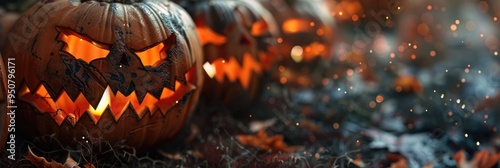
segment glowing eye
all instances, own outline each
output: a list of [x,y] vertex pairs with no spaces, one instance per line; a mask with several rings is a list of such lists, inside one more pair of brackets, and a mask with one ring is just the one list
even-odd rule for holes
[[251,30],[251,34],[254,36],[260,36],[267,32],[267,31],[269,28],[269,27],[265,20],[260,20],[252,24]]
[[109,53],[108,46],[104,45],[88,40],[89,38],[83,36],[68,30],[62,30],[62,32],[58,39],[66,43],[64,50],[71,54],[73,56],[77,59],[79,59],[83,60],[88,63],[98,58],[102,58],[106,57]]
[[136,52],[136,53],[140,58],[144,66],[154,66],[159,60],[166,59],[166,51],[162,51],[164,50],[164,44],[162,43],[160,43],[144,51],[140,52]]
[[227,38],[226,37],[215,32],[209,27],[202,22],[201,23],[197,23],[197,31],[199,35],[200,41],[202,45],[210,44],[219,45],[223,44],[227,42]]
[[312,28],[309,21],[300,19],[289,19],[284,21],[282,26],[283,32],[287,34],[303,32],[307,32],[312,30]]
[[139,58],[140,58],[143,65],[146,66],[154,66],[161,60],[167,59],[168,56],[167,51],[171,48],[176,45],[177,41],[177,39],[176,34],[173,33],[164,41],[155,45],[142,50],[138,51],[135,52]]

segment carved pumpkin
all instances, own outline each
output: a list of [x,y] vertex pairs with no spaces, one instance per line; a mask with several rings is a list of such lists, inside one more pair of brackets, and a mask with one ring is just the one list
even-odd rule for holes
[[272,16],[259,4],[252,1],[236,1],[216,0],[214,1],[186,1],[183,5],[191,15],[196,24],[198,33],[204,49],[205,63],[203,66],[205,71],[205,80],[203,92],[204,98],[209,102],[213,102],[213,100],[222,100],[230,109],[237,110],[243,109],[253,102],[258,96],[261,89],[261,85],[264,71],[268,70],[276,53],[275,41],[278,31]]
[[149,2],[122,0],[100,2],[94,1],[76,2],[65,0],[53,0],[38,3],[25,13],[14,26],[11,32],[17,38],[8,41],[4,54],[4,63],[7,58],[15,58],[17,63],[16,79],[17,97],[17,119],[20,124],[18,132],[29,138],[53,133],[57,139],[66,144],[71,144],[76,139],[98,139],[102,137],[110,143],[120,142],[141,150],[163,142],[175,136],[183,126],[191,110],[195,107],[202,82],[201,49],[194,24],[187,13],[178,6],[170,2],[153,1]]
[[7,38],[7,34],[11,27],[17,19],[20,16],[16,13],[7,12],[3,11],[0,7],[0,48],[3,48],[4,42]]
[[[280,28],[280,36],[277,41],[279,46],[279,53],[283,57],[279,64],[281,66],[279,75],[281,83],[294,83],[300,85],[311,86],[313,81],[308,78],[314,78],[319,75],[318,83],[321,83],[321,76],[323,72],[317,70],[323,67],[321,64],[331,57],[333,48],[334,39],[335,39],[333,30],[334,22],[325,6],[315,1],[299,0],[260,0],[261,4],[272,13]],[[300,77],[305,77],[308,82],[304,82]]]

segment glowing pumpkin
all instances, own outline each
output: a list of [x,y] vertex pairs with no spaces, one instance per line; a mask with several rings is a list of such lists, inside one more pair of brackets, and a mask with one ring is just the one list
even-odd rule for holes
[[343,0],[339,2],[328,0],[330,1],[325,1],[326,6],[330,9],[330,14],[340,21],[348,21],[352,20],[353,21],[357,21],[361,18],[364,11],[362,4],[359,0]]
[[314,1],[294,0],[260,0],[261,4],[272,13],[276,21],[280,27],[279,29],[281,34],[277,40],[279,48],[279,52],[283,59],[279,63],[281,66],[279,75],[281,83],[291,82],[303,86],[307,86],[311,85],[313,76],[318,75],[320,79],[322,74],[317,71],[324,66],[320,65],[330,58],[332,54],[334,39],[335,39],[333,29],[334,23],[326,7]]
[[255,100],[261,90],[261,82],[264,72],[271,66],[272,60],[275,56],[275,41],[278,31],[272,16],[259,4],[252,1],[234,1],[217,0],[213,1],[196,1],[184,2],[184,6],[194,19],[204,50],[205,62],[203,66],[206,73],[204,87],[202,95],[207,101],[220,100],[232,109],[242,110]]
[[[98,139],[102,137],[111,143],[120,142],[143,150],[172,138],[180,131],[188,117],[191,110],[195,107],[202,82],[202,53],[194,24],[187,13],[178,6],[170,2],[117,0],[75,2],[66,0],[54,0],[37,3],[19,19],[29,22],[17,22],[11,32],[15,38],[7,43],[4,53],[4,61],[9,58],[14,58],[18,66],[15,77],[18,100],[15,104],[18,106],[16,120],[20,123],[18,133],[28,138],[52,134],[64,144],[75,144],[74,139],[91,138]],[[31,28],[31,32],[24,31]]]

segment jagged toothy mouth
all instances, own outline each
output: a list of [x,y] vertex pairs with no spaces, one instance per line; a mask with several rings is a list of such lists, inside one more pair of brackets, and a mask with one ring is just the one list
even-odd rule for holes
[[215,78],[219,83],[223,83],[226,77],[231,82],[235,82],[238,80],[241,84],[243,88],[248,89],[250,85],[252,73],[258,74],[262,73],[263,69],[259,63],[248,53],[243,54],[243,65],[240,65],[234,57],[232,57],[228,60],[221,58],[216,59],[212,63],[206,62],[203,66],[205,73],[211,78]]
[[60,125],[67,116],[74,117],[77,121],[84,113],[89,113],[96,124],[102,115],[108,108],[112,113],[117,121],[125,111],[131,106],[140,118],[149,110],[152,114],[159,110],[164,114],[165,114],[173,107],[182,100],[186,94],[196,89],[195,82],[196,84],[196,68],[192,67],[186,74],[186,85],[178,81],[175,82],[175,91],[168,88],[164,87],[161,95],[158,99],[149,93],[147,93],[142,102],[140,102],[135,92],[135,91],[126,96],[119,92],[113,93],[112,89],[108,86],[105,90],[101,99],[96,107],[93,107],[87,100],[81,92],[77,96],[73,101],[68,94],[63,90],[55,100],[48,93],[44,85],[45,84],[40,84],[35,91],[30,91],[24,83],[19,95],[21,100],[23,100],[31,104],[43,113],[52,113],[55,115],[52,115],[56,122]]

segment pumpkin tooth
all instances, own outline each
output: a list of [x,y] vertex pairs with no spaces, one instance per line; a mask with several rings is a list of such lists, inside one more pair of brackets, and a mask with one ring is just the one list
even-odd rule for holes
[[148,94],[150,94],[157,99],[161,99],[161,95],[163,91],[164,88],[165,90],[164,86],[163,88],[159,88],[155,90],[151,91],[148,91]]
[[148,93],[148,91],[144,89],[140,89],[136,91],[133,91],[130,95],[134,94],[138,100],[138,102],[139,104],[143,102],[145,98]]

